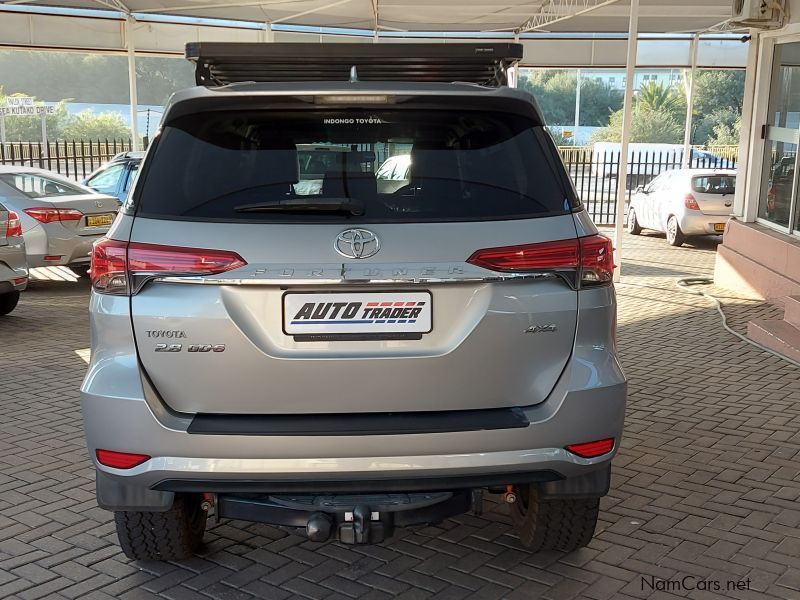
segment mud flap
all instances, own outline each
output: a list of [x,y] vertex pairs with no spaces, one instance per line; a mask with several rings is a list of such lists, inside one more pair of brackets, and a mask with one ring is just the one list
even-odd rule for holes
[[96,496],[98,505],[105,510],[114,511],[134,511],[161,512],[169,510],[172,506],[174,499],[174,492],[157,491],[146,488],[130,485],[123,481],[96,469]]

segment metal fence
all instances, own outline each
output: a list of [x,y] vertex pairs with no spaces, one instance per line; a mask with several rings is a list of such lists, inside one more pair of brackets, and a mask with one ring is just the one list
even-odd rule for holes
[[78,180],[83,179],[95,169],[117,154],[131,150],[131,140],[77,141],[54,141],[44,145],[40,142],[10,142],[0,143],[0,165],[11,165],[30,166],[50,170]]
[[[619,187],[619,174],[620,152],[593,152],[592,147],[559,147],[561,156],[579,195],[595,223],[602,224],[611,224],[615,223],[616,203]],[[627,182],[626,201],[630,201],[631,196],[639,186],[646,185],[660,173],[683,167],[682,152],[634,152],[629,155],[626,183]],[[734,169],[735,165],[737,146],[711,148],[691,148],[689,164],[693,168],[724,169]]]
[[[45,149],[40,142],[9,142],[0,144],[0,164],[33,166],[50,170],[80,180],[117,154],[131,150],[131,140],[107,140],[103,141],[64,141],[50,142]],[[594,221],[599,224],[614,224],[616,209],[615,209],[619,183],[618,176],[620,157],[619,152],[594,152],[591,146],[584,147],[564,146],[559,151],[578,192],[583,202]],[[628,167],[627,201],[639,185],[645,185],[660,173],[683,166],[681,152],[635,152],[631,154]],[[690,153],[691,166],[695,168],[735,168],[738,146],[721,146],[717,147],[693,147]],[[378,165],[386,157],[378,154],[376,159]]]

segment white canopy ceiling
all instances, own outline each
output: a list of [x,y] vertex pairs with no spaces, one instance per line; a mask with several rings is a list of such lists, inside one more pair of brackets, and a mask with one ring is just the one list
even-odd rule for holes
[[[339,28],[376,29],[383,31],[455,31],[466,32],[483,31],[622,32],[627,32],[629,6],[627,0],[203,0],[0,0],[0,5],[102,9],[147,15],[167,15]],[[639,32],[666,33],[703,32],[730,18],[732,0],[640,0]]]

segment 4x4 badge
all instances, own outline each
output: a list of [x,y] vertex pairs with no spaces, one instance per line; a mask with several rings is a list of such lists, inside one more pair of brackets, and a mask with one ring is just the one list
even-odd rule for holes
[[380,243],[376,234],[369,230],[358,228],[353,228],[341,232],[336,238],[334,242],[334,249],[341,255],[347,258],[358,259],[363,259],[368,258],[376,254],[380,249]]

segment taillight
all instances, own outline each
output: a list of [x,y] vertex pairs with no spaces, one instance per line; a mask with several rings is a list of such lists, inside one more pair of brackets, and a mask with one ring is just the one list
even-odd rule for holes
[[12,210],[8,210],[8,216],[6,232],[6,237],[13,237],[22,235],[22,229],[19,214]]
[[24,209],[24,212],[33,218],[43,223],[75,221],[79,220],[83,217],[83,213],[75,209],[66,209],[42,207],[40,208],[32,208]]
[[467,262],[490,270],[502,272],[523,272],[560,269],[573,269],[578,266],[579,258],[579,246],[578,239],[572,239],[513,246],[508,246],[478,250],[470,256]]
[[237,253],[228,251],[166,246],[153,244],[131,243],[128,248],[128,268],[131,273],[143,272],[158,274],[183,275],[212,275],[235,269],[247,264]]
[[684,197],[684,204],[687,209],[694,210],[700,210],[700,207],[695,197],[691,193],[687,193]]
[[530,244],[483,249],[475,252],[467,259],[468,263],[498,272],[531,272],[555,270],[575,270],[580,267],[580,280],[582,284],[588,285],[606,283],[612,280],[614,267],[612,241],[606,237],[598,234],[586,237]]
[[128,469],[139,465],[152,458],[148,455],[113,451],[101,449],[96,449],[96,456],[99,463],[105,466],[120,469]]
[[111,294],[128,294],[128,285],[127,262],[126,256],[128,243],[109,239],[101,239],[94,243],[91,257],[90,276],[93,289],[97,292]]
[[229,251],[168,246],[133,242],[129,243],[104,239],[94,243],[90,272],[93,288],[100,293],[115,294],[128,294],[130,287],[131,278],[137,275],[182,276],[213,275],[235,269],[247,264],[237,253]]
[[614,438],[608,438],[591,442],[589,442],[569,445],[565,447],[566,450],[582,458],[594,458],[611,452],[614,446]]
[[613,250],[612,240],[605,236],[598,234],[591,236],[580,238],[581,274],[581,285],[594,285],[607,283],[612,281],[614,269]]

